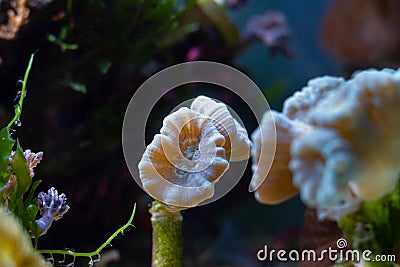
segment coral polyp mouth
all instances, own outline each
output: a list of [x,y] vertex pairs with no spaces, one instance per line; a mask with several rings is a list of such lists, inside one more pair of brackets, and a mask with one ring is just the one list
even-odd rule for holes
[[[182,146],[183,148],[183,149],[181,148],[182,153],[186,159],[187,158],[189,160],[198,160],[201,156],[201,152],[200,154],[198,143],[197,145],[197,140],[195,141],[184,141]],[[191,143],[189,145],[185,144],[187,143]]]

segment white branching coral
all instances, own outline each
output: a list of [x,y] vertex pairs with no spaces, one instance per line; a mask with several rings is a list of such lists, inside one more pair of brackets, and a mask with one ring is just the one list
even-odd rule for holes
[[214,185],[228,168],[230,160],[238,160],[249,157],[250,145],[251,144],[243,127],[232,117],[225,104],[216,102],[202,95],[192,102],[191,108],[182,107],[165,118],[160,133],[155,136],[151,144],[149,144],[139,163],[139,174],[145,191],[154,198],[167,205],[170,210],[179,210],[195,206],[214,195]]
[[[261,185],[260,190],[264,187],[270,186],[276,173],[274,165],[279,166],[284,172],[279,177],[292,177],[294,185],[299,189],[302,200],[308,205],[318,209],[319,217],[337,218],[355,211],[362,200],[367,200],[379,198],[393,191],[398,182],[400,171],[400,136],[399,132],[400,106],[400,71],[386,70],[370,70],[356,73],[349,81],[345,81],[341,78],[329,77],[322,77],[311,80],[305,88],[285,101],[284,105],[283,114],[274,115],[277,133],[277,155],[271,170]],[[292,134],[288,131],[284,132],[283,121],[298,131],[291,129]],[[256,147],[259,142],[256,131],[253,136]],[[272,195],[279,195],[277,192],[266,192]],[[253,153],[253,157],[259,157],[257,153]],[[260,172],[258,166],[254,173]],[[267,133],[263,140],[269,138]],[[270,122],[269,127],[274,126]],[[288,166],[289,170],[284,167]]]

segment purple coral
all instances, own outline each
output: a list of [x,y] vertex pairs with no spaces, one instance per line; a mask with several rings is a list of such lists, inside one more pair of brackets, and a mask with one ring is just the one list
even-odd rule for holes
[[61,219],[64,214],[68,211],[70,207],[66,204],[67,196],[63,193],[59,195],[57,190],[53,187],[48,190],[48,193],[40,192],[38,196],[38,208],[42,217],[36,221],[38,225],[42,230],[42,234],[45,234],[50,227],[53,221]]
[[269,48],[274,52],[280,51],[281,52],[288,56],[294,56],[294,51],[288,44],[287,40],[290,32],[287,23],[286,16],[279,12],[268,11],[262,15],[256,15],[250,18],[247,24],[247,32],[260,40]]

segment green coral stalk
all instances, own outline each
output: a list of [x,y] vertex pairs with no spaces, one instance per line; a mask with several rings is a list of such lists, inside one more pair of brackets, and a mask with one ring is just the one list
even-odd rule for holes
[[175,212],[171,212],[166,209],[164,205],[157,201],[153,201],[152,205],[149,211],[151,215],[151,221],[153,230],[152,241],[152,267],[178,267],[183,266],[183,245],[182,222],[182,216],[179,211]]

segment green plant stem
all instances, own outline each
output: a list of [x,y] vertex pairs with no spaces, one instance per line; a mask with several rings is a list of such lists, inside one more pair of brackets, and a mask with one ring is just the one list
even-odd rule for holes
[[44,254],[56,254],[67,255],[75,257],[87,257],[89,258],[100,255],[101,251],[108,245],[110,244],[113,239],[121,233],[127,228],[134,225],[132,223],[135,214],[136,206],[135,204],[131,216],[128,222],[123,226],[113,233],[99,248],[94,251],[90,252],[76,252],[69,250],[49,250],[51,249],[38,250],[39,253]]
[[10,129],[13,124],[20,118],[22,111],[23,102],[25,97],[26,91],[26,86],[30,71],[33,63],[34,53],[33,53],[30,58],[28,65],[26,69],[22,85],[22,88],[20,98],[15,108],[15,115],[14,117],[7,126],[8,129]]
[[179,267],[183,266],[183,245],[182,222],[182,216],[179,211],[173,212],[168,211],[163,204],[157,201],[153,201],[152,205],[149,211],[151,215],[151,221],[153,230],[152,239],[152,267]]

